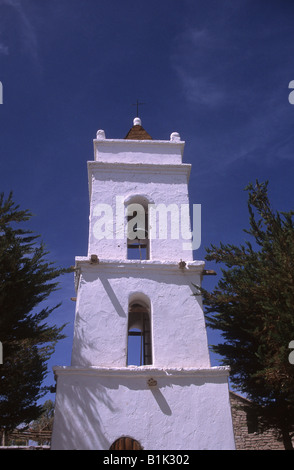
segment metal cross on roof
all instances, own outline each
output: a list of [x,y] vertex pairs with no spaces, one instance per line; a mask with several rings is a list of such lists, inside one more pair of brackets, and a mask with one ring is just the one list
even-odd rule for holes
[[139,105],[142,105],[146,103],[139,102],[137,99],[137,102],[135,104],[131,104],[137,107],[137,118],[139,115]]

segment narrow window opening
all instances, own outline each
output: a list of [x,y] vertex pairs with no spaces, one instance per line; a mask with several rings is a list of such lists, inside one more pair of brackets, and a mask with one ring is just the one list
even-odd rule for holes
[[[143,211],[139,213],[139,211],[135,211],[130,215],[127,216],[128,229],[127,250],[127,259],[149,260],[149,247],[148,224],[148,211],[142,206]],[[145,214],[142,217],[142,212]]]
[[129,312],[128,337],[128,350],[127,365],[135,365],[139,366],[152,364],[151,330],[149,313],[147,308],[140,304],[136,303],[131,305]]
[[248,410],[247,413],[247,424],[248,432],[249,434],[258,432],[258,417],[256,412],[254,411],[256,410]]

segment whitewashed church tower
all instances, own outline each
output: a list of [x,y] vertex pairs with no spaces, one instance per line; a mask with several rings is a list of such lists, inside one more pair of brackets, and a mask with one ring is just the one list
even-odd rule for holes
[[152,140],[142,126],[139,118],[135,118],[134,124],[125,139],[106,139],[104,131],[98,131],[94,144],[94,161],[88,162],[90,213],[88,255],[76,258],[75,275],[77,297],[71,366],[53,368],[57,381],[54,425],[51,449],[143,449],[147,450],[234,449],[234,441],[228,390],[228,370],[223,367],[211,367],[201,297],[192,295],[195,291],[193,285],[200,285],[204,268],[204,261],[194,261],[191,243],[187,239],[188,201],[188,183],[191,165],[182,163],[184,144],[177,133],[172,133],[169,140]]

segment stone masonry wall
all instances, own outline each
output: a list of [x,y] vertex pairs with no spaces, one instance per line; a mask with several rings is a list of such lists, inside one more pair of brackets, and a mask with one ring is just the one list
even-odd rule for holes
[[260,417],[256,416],[252,416],[243,409],[243,405],[251,403],[248,400],[230,391],[230,397],[232,416],[235,439],[236,450],[284,450],[283,442],[279,439],[278,432],[274,429],[261,430],[260,426]]

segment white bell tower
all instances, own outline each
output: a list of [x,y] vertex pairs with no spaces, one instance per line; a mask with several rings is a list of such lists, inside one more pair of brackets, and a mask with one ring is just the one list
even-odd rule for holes
[[88,162],[90,210],[88,256],[76,258],[75,281],[77,294],[71,366],[54,367],[57,384],[54,422],[51,449],[142,449],[146,450],[235,449],[228,388],[228,369],[223,367],[211,367],[201,297],[193,295],[196,285],[200,285],[204,268],[204,261],[193,261],[192,245],[188,238],[190,228],[189,215],[188,183],[191,165],[182,163],[184,144],[178,133],[172,133],[169,141],[153,140],[143,128],[139,118],[135,118],[133,126],[124,139],[106,139],[104,131],[99,130],[94,141],[94,161]]

